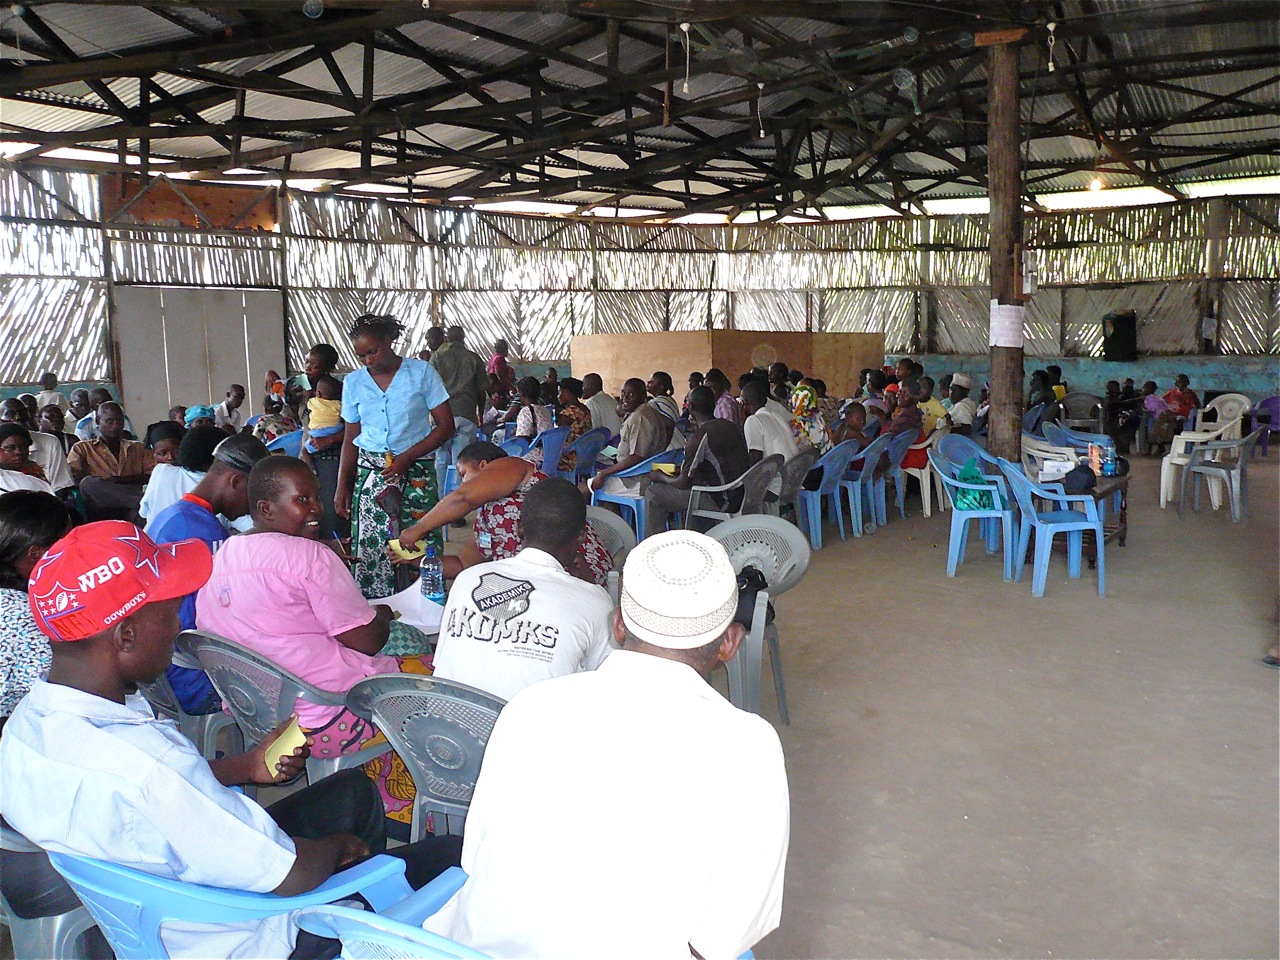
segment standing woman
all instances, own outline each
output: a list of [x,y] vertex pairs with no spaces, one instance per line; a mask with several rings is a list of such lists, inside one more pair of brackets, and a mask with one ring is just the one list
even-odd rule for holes
[[[394,317],[369,314],[357,318],[350,331],[354,352],[363,365],[343,382],[342,417],[345,424],[335,504],[338,516],[351,519],[356,581],[367,598],[381,598],[395,593],[395,573],[385,549],[388,538],[388,517],[378,499],[389,487],[398,487],[402,495],[399,523],[406,528],[426,514],[437,502],[438,495],[433,452],[455,434],[448,392],[434,368],[426,361],[399,356],[392,347],[405,328]],[[432,538],[438,550],[442,550],[442,541],[437,531]]]

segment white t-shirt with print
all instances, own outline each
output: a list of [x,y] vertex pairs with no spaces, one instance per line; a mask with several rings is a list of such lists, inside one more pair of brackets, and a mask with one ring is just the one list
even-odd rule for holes
[[451,586],[443,613],[434,661],[434,676],[470,685],[505,700],[531,684],[551,677],[595,669],[614,648],[611,629],[613,603],[604,589],[570,575],[553,556],[528,546],[514,556],[464,569]]

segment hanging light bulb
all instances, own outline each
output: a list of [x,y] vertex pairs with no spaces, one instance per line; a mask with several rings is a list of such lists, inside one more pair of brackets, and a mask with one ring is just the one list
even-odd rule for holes
[[1101,191],[1104,186],[1102,179],[1096,174],[1091,180],[1089,184],[1089,190],[1094,192]]
[[691,27],[690,22],[681,22],[680,27],[683,34],[683,41],[685,49],[685,75],[682,87],[682,92],[687,95],[690,91],[690,81],[691,52],[689,32]]

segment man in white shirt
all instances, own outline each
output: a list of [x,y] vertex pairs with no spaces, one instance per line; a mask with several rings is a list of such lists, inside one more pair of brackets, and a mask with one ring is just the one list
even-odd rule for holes
[[595,373],[588,373],[583,379],[583,404],[590,410],[594,428],[609,428],[611,436],[619,435],[621,428],[621,421],[617,412],[617,400],[604,392],[601,376]]
[[[736,654],[744,629],[733,622],[737,604],[736,576],[723,548],[709,537],[689,531],[671,531],[648,537],[628,556],[614,632],[622,646],[598,670],[546,680],[522,691],[502,710],[489,740],[467,823],[462,860],[469,877],[462,889],[423,926],[493,956],[636,960],[733,960],[779,925],[789,833],[789,798],[778,734],[764,719],[734,708],[705,681],[713,669]],[[566,813],[551,829],[547,811]]]
[[611,624],[613,605],[605,589],[572,576],[565,568],[573,563],[586,523],[585,503],[577,487],[564,479],[552,478],[538,482],[525,494],[519,524],[523,548],[514,556],[465,568],[454,581],[443,613],[434,665],[435,677],[465,683],[506,701],[533,682],[597,667],[613,649]]
[[[46,681],[37,681],[6,724],[0,743],[0,812],[11,826],[48,851],[96,858],[166,878],[238,890],[292,896],[315,889],[340,868],[386,846],[385,815],[375,787],[361,771],[343,771],[264,808],[226,784],[281,784],[303,772],[306,747],[283,753],[271,745],[286,729],[285,723],[247,753],[206,761],[172,721],[157,719],[137,688],[162,674],[171,659],[182,597],[206,583],[213,563],[209,547],[197,539],[159,546],[134,525],[119,520],[78,526],[45,554],[31,575],[30,596],[35,625],[50,639],[54,658]],[[283,913],[250,922],[185,924],[160,930],[169,955],[175,958],[315,956],[333,943],[300,934],[291,915]],[[457,844],[441,841],[424,848],[415,843],[392,854],[406,860],[409,885],[420,886],[457,859]]]
[[226,393],[224,401],[214,407],[214,417],[215,425],[230,434],[239,433],[243,425],[244,415],[240,408],[244,401],[246,395],[246,391],[243,385],[232,383]]
[[[790,427],[789,421],[777,415],[768,403],[769,397],[766,383],[759,380],[753,380],[742,387],[741,397],[747,417],[743,424],[750,462],[754,464],[774,454],[781,454],[785,463],[798,454],[798,445]],[[782,480],[780,475],[770,483],[769,492],[777,497],[781,490]]]
[[[98,387],[86,392],[86,396],[89,404],[89,412],[78,419],[73,431],[79,440],[92,440],[100,436],[98,429],[97,412],[102,403],[111,402],[113,398],[109,390],[103,387]],[[132,437],[136,439],[138,435],[130,419],[126,414],[124,430]],[[76,396],[83,388],[73,392],[72,411],[76,409]]]
[[951,405],[948,410],[946,419],[952,431],[958,434],[967,435],[971,432],[973,423],[977,415],[977,404],[970,396],[973,381],[971,375],[963,372],[953,374],[950,390]]

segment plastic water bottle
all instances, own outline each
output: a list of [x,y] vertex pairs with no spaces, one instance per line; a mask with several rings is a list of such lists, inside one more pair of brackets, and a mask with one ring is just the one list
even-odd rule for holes
[[1102,470],[1102,475],[1112,477],[1116,476],[1118,467],[1116,449],[1114,444],[1106,444],[1103,449]]
[[423,598],[443,606],[446,598],[444,580],[441,560],[436,556],[436,549],[434,545],[428,545],[426,552],[420,563],[420,591]]

